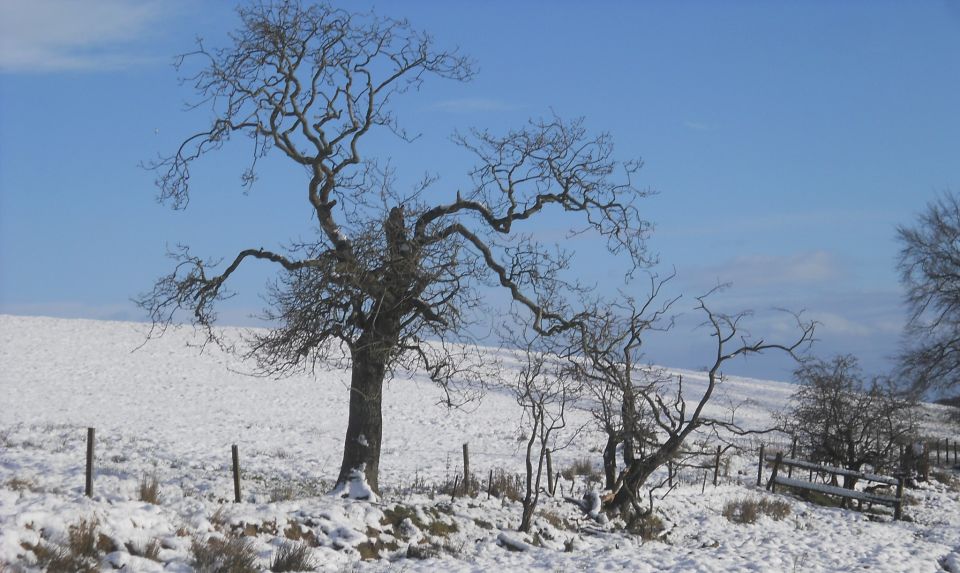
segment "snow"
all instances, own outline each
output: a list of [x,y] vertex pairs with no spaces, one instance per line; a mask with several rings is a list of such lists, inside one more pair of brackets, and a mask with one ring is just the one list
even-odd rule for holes
[[[681,483],[654,506],[666,529],[658,541],[645,541],[622,530],[615,519],[601,524],[562,498],[591,499],[595,489],[581,477],[560,481],[557,498],[543,497],[531,534],[519,533],[520,503],[485,496],[452,499],[429,488],[451,480],[459,470],[462,443],[469,443],[474,475],[485,477],[489,469],[522,472],[520,411],[511,395],[494,390],[465,410],[450,410],[438,404],[444,395],[421,376],[402,373],[385,389],[380,499],[373,496],[360,471],[343,498],[327,494],[338,472],[348,409],[348,374],[333,369],[276,380],[248,376],[252,366],[199,342],[190,329],[176,329],[140,348],[149,327],[143,324],[0,316],[0,571],[6,562],[36,572],[36,555],[26,547],[62,541],[81,519],[93,520],[110,547],[99,556],[102,570],[191,571],[191,543],[247,533],[264,569],[281,544],[296,537],[306,541],[320,571],[486,571],[842,571],[960,571],[960,486],[932,481],[908,491],[904,512],[912,521],[890,522],[889,512],[874,522],[866,513],[817,506],[755,487],[756,449],[732,458],[719,486],[702,489],[701,473],[681,477]],[[739,423],[752,429],[768,426],[773,412],[783,409],[793,390],[790,384],[726,376],[709,413],[726,417],[734,406]],[[731,524],[722,515],[723,505],[736,499],[766,497],[789,501],[792,513],[779,522],[763,515],[755,524]],[[561,469],[586,456],[598,466],[601,437],[587,428],[569,448],[554,452],[554,466]],[[83,497],[86,427],[97,428],[95,497]],[[940,421],[943,408],[928,407],[925,434],[956,439],[956,433]],[[230,445],[239,445],[243,503],[233,503]],[[158,479],[161,499],[156,505],[139,500],[138,489],[144,477]],[[696,394],[704,388],[705,374],[684,371],[684,389]],[[134,553],[155,539],[160,545],[157,562]],[[589,421],[579,410],[570,414],[571,429]],[[504,353],[504,376],[510,376],[516,360]],[[238,340],[239,330],[225,329],[226,338]],[[510,552],[508,543],[526,550]]]

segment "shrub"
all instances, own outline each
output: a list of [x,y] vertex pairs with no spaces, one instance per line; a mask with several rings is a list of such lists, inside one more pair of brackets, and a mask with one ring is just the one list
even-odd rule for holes
[[270,571],[275,572],[302,571],[312,571],[316,569],[317,565],[312,555],[311,550],[308,544],[301,542],[285,542],[277,550],[271,562]]
[[734,523],[754,524],[760,515],[766,515],[777,521],[782,520],[790,514],[791,509],[790,504],[782,500],[760,499],[753,499],[744,498],[737,500],[733,500],[726,503],[723,509],[722,514],[727,520]]

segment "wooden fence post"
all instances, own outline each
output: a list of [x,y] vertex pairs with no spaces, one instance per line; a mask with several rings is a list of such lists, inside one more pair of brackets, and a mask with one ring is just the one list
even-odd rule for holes
[[235,503],[241,502],[240,474],[239,465],[239,454],[237,445],[232,445],[231,449],[232,455],[232,467],[234,486],[234,493]]
[[545,453],[546,457],[547,472],[548,492],[551,497],[555,495],[555,481],[553,472],[553,468],[551,450],[548,448]]
[[[792,459],[796,459],[796,453],[797,439],[794,435],[792,443],[790,457]],[[792,472],[793,466],[788,466],[788,477],[792,479]]]
[[674,473],[673,464],[672,460],[668,462],[668,487],[672,488],[673,487],[673,483]]
[[463,483],[464,487],[464,492],[465,496],[469,496],[470,492],[470,467],[469,458],[468,443],[464,443],[462,447],[463,453],[463,467],[464,479]]
[[713,481],[713,485],[716,486],[718,485],[718,479],[720,463],[721,455],[721,446],[718,445],[716,452],[714,472]]
[[759,456],[758,470],[757,475],[757,485],[759,488],[762,484],[762,473],[764,462],[764,444],[761,443],[760,447]]
[[87,445],[86,460],[85,483],[85,494],[89,499],[93,494],[93,469],[95,441],[95,429],[90,426],[87,430]]
[[489,471],[488,485],[487,492],[487,499],[490,499],[492,491],[493,479],[493,471],[491,468]]
[[767,485],[767,489],[773,493],[775,493],[775,482],[778,472],[780,466],[782,462],[783,456],[782,452],[778,452],[776,456],[770,480],[769,480]]
[[896,493],[897,501],[894,507],[894,520],[902,520],[903,491],[904,487],[904,478],[901,474],[898,478],[898,481]]

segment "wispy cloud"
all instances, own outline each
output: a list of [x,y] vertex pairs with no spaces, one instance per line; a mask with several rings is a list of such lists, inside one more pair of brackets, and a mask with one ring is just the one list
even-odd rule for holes
[[157,0],[4,0],[0,5],[0,71],[36,73],[63,71],[88,71],[118,69],[146,60],[132,51],[131,47],[164,13],[164,4]]
[[437,102],[431,106],[433,109],[453,113],[497,112],[506,111],[512,111],[518,109],[518,107],[498,99],[482,98],[460,98],[456,99],[445,100]]
[[836,280],[841,275],[841,267],[830,253],[823,251],[812,251],[781,256],[763,255],[740,256],[722,264],[709,267],[699,274],[713,275],[723,282],[731,281],[741,287],[765,287],[786,284],[810,284]]

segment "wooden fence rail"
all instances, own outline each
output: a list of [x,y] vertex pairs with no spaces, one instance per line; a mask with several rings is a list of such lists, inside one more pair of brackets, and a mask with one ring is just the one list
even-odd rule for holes
[[[894,520],[900,520],[902,516],[904,477],[892,477],[817,464],[811,462],[784,457],[782,453],[778,453],[774,456],[764,456],[761,451],[758,474],[758,485],[761,480],[764,462],[773,462],[772,473],[765,487],[774,494],[778,485],[826,494],[857,501],[859,505],[864,502],[894,507]],[[784,476],[779,474],[781,467],[793,467],[810,470],[812,479],[812,472],[824,473],[836,476],[845,476],[896,487],[896,496],[891,496],[865,491],[861,491]]]

